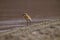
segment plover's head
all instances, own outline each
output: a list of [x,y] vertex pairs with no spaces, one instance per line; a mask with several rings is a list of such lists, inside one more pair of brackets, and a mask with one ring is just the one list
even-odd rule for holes
[[25,15],[27,15],[27,13],[22,14]]

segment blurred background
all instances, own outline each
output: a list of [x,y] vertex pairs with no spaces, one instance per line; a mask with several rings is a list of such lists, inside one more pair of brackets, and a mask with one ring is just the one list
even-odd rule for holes
[[59,18],[60,16],[60,0],[0,0],[0,21],[4,20],[8,20],[19,19],[23,19],[23,18],[22,14],[26,12],[33,18],[39,18],[37,19],[44,18],[57,18],[55,17]]

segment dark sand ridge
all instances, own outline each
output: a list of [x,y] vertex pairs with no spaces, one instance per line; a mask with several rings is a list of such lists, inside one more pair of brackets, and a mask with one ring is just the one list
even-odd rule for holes
[[[41,18],[54,17],[55,18],[56,17],[60,17],[60,1],[58,0],[0,0],[0,20],[7,20],[18,19],[23,18],[22,15],[24,12],[28,12],[29,15],[33,18]],[[28,10],[27,11],[27,9],[28,9]]]

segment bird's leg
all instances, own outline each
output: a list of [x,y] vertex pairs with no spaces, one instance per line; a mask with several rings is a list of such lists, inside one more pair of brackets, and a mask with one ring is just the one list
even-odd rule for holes
[[28,27],[28,23],[29,23],[27,19],[27,25]]
[[31,20],[29,20],[29,24],[31,25]]
[[27,22],[27,26],[30,25],[31,25],[31,20],[26,20]]

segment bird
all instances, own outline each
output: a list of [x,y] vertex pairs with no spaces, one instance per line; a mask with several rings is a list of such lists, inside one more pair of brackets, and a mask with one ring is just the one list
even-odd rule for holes
[[32,20],[29,14],[28,16],[28,13],[24,13],[23,16],[26,21],[28,27],[28,25],[31,25]]

